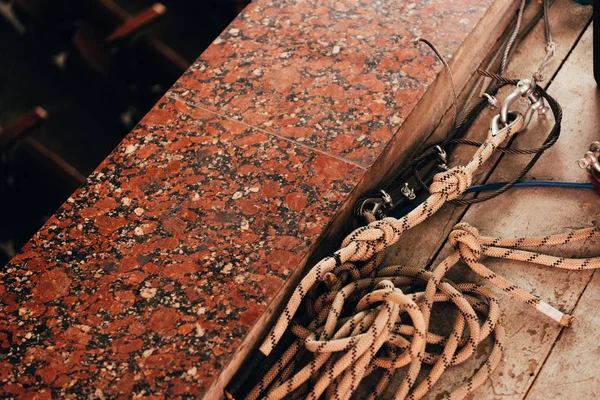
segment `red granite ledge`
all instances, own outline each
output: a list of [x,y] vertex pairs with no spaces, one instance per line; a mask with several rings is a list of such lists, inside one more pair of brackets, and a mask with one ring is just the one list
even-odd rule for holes
[[491,0],[352,1],[316,0],[307,1],[295,0],[274,1],[258,0],[252,3],[212,44],[173,87],[172,92],[187,102],[352,161],[366,167],[371,165],[428,88],[443,67],[426,46],[415,46],[412,41],[419,36],[429,38],[448,59],[457,50],[491,4]]
[[358,167],[166,97],[158,104],[44,226],[0,275],[0,345],[4,351],[0,367],[0,394],[4,397],[36,396],[117,397],[151,393],[158,396],[200,395],[219,373],[282,284],[302,258],[364,172]]
[[425,47],[413,47],[412,38],[423,35],[434,42],[446,56],[452,56],[483,15],[492,0],[348,1],[285,0],[276,2],[257,0],[227,29],[90,177],[85,185],[68,200],[0,274],[0,397],[66,397],[201,396],[226,366],[246,336],[290,276],[308,254],[327,224],[431,84],[442,67]]

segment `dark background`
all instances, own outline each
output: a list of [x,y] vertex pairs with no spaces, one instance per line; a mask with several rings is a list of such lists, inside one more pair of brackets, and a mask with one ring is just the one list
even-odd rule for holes
[[[144,0],[77,0],[46,0],[8,1],[0,0],[4,13],[0,15],[0,127],[6,127],[39,105],[49,113],[46,119],[8,147],[0,148],[0,266],[6,263],[69,196],[79,183],[66,179],[60,169],[48,165],[26,141],[32,139],[46,150],[77,171],[81,177],[88,176],[174,82],[181,73],[180,69],[166,68],[160,57],[148,50],[150,41],[158,41],[176,55],[183,69],[197,58],[246,5],[247,0],[165,0],[161,2],[167,9],[166,13],[132,36],[115,44],[105,45],[105,38],[119,25],[119,21],[103,10],[113,4],[131,17],[155,3]],[[99,46],[110,67],[109,71],[97,70],[81,53]],[[92,31],[99,40],[86,43],[83,50],[74,44],[76,33]],[[27,28],[24,32],[15,27],[14,16],[19,26]],[[7,7],[13,16],[7,16]]]

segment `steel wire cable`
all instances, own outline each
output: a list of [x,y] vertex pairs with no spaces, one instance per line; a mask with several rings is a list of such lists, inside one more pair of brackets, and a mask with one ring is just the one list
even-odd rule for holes
[[[455,121],[452,125],[447,136],[447,140],[438,141],[418,150],[411,162],[400,170],[384,186],[383,190],[390,194],[396,206],[400,205],[406,200],[402,192],[402,182],[408,183],[413,180],[416,185],[416,190],[426,189],[432,178],[439,171],[433,161],[436,157],[435,147],[439,146],[448,153],[457,145],[468,145],[477,146],[481,143],[463,139],[455,140],[464,136],[471,125],[488,104],[487,98],[480,97],[474,105],[458,112],[459,116],[457,123],[455,109]],[[537,22],[538,17],[533,18],[528,24],[522,27],[522,21],[525,2],[521,2],[512,35],[507,38],[508,43],[503,43],[488,64],[488,69],[503,48],[504,50],[503,62],[496,77],[504,72],[506,65],[505,60],[509,60],[515,49],[514,45],[518,39],[520,30],[523,36],[527,34]],[[477,198],[455,200],[454,203],[465,205],[485,201],[502,194],[527,173],[546,149],[542,147],[528,150],[522,149],[511,150],[503,148],[498,150],[503,153],[510,154],[533,154],[538,153],[518,176],[507,184],[507,186],[495,192]],[[548,43],[552,42],[548,8],[552,2],[548,0],[543,0],[543,6],[541,11],[544,21],[546,39]],[[515,81],[505,82],[497,80],[491,82],[485,93],[492,96],[496,94],[499,88]],[[548,55],[551,54],[547,51],[546,56],[538,69],[537,76],[549,62]],[[468,105],[479,83],[479,80],[471,90],[464,104]],[[357,214],[360,215],[359,209],[366,196],[357,203]],[[481,77],[493,77],[480,72]],[[424,178],[421,175],[420,169],[425,169]],[[439,53],[431,44],[430,46],[438,55]],[[446,65],[445,61],[441,57],[442,62]]]
[[512,47],[516,39],[520,29],[524,11],[525,10],[526,0],[521,0],[521,2],[518,13],[517,18],[513,32],[510,37],[509,41],[505,49],[501,64],[499,73],[502,74],[504,73],[508,64],[509,59],[509,55]]
[[[454,199],[452,203],[461,205],[477,203],[488,200],[503,193],[524,177],[540,158],[542,154],[558,140],[560,134],[562,119],[562,109],[558,102],[553,98],[542,88],[537,85],[536,90],[547,102],[554,115],[555,122],[547,137],[540,146],[532,148],[512,148],[499,146],[496,150],[502,153],[509,154],[532,155],[534,156],[519,173],[503,187],[479,197],[468,199]],[[398,182],[404,181],[409,173],[415,177],[420,188],[426,189],[435,175],[435,168],[427,172],[427,176],[423,179],[418,171],[436,154],[436,146],[443,148],[454,145],[480,146],[482,142],[455,137],[431,143],[422,149],[420,153],[412,160],[411,164],[406,166],[398,172],[394,178],[386,185],[384,190],[390,194],[394,193],[393,198],[402,198],[398,193]],[[478,115],[480,111],[485,105],[485,99],[481,99],[477,104],[472,107],[456,125],[456,130],[466,129]],[[487,71],[479,70],[479,74],[492,78],[501,86],[518,83],[513,79],[508,79],[496,74]]]

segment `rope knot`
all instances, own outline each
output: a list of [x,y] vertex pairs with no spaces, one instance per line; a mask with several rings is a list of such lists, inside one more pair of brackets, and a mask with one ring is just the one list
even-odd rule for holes
[[483,252],[480,233],[476,228],[466,223],[458,223],[448,237],[448,243],[459,251],[462,258],[468,262],[477,262]]
[[349,261],[367,261],[375,255],[397,241],[401,233],[393,226],[394,218],[385,218],[382,220],[378,220],[371,223],[365,227],[358,228],[344,240],[341,247],[345,247],[354,242],[356,245],[356,250],[354,254],[350,256]]
[[465,192],[470,187],[472,180],[472,174],[463,166],[456,166],[446,171],[436,174],[430,187],[430,194],[440,194],[446,198],[446,200],[453,200]]

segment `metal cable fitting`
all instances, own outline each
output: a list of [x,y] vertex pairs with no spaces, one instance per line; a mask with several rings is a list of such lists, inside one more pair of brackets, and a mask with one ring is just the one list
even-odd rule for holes
[[583,169],[587,169],[596,179],[600,179],[600,141],[593,141],[588,150],[583,157],[577,161],[579,167]]
[[416,199],[416,195],[414,189],[410,188],[408,184],[408,183],[405,182],[404,186],[401,188],[401,192],[408,200],[412,200],[411,201]]

